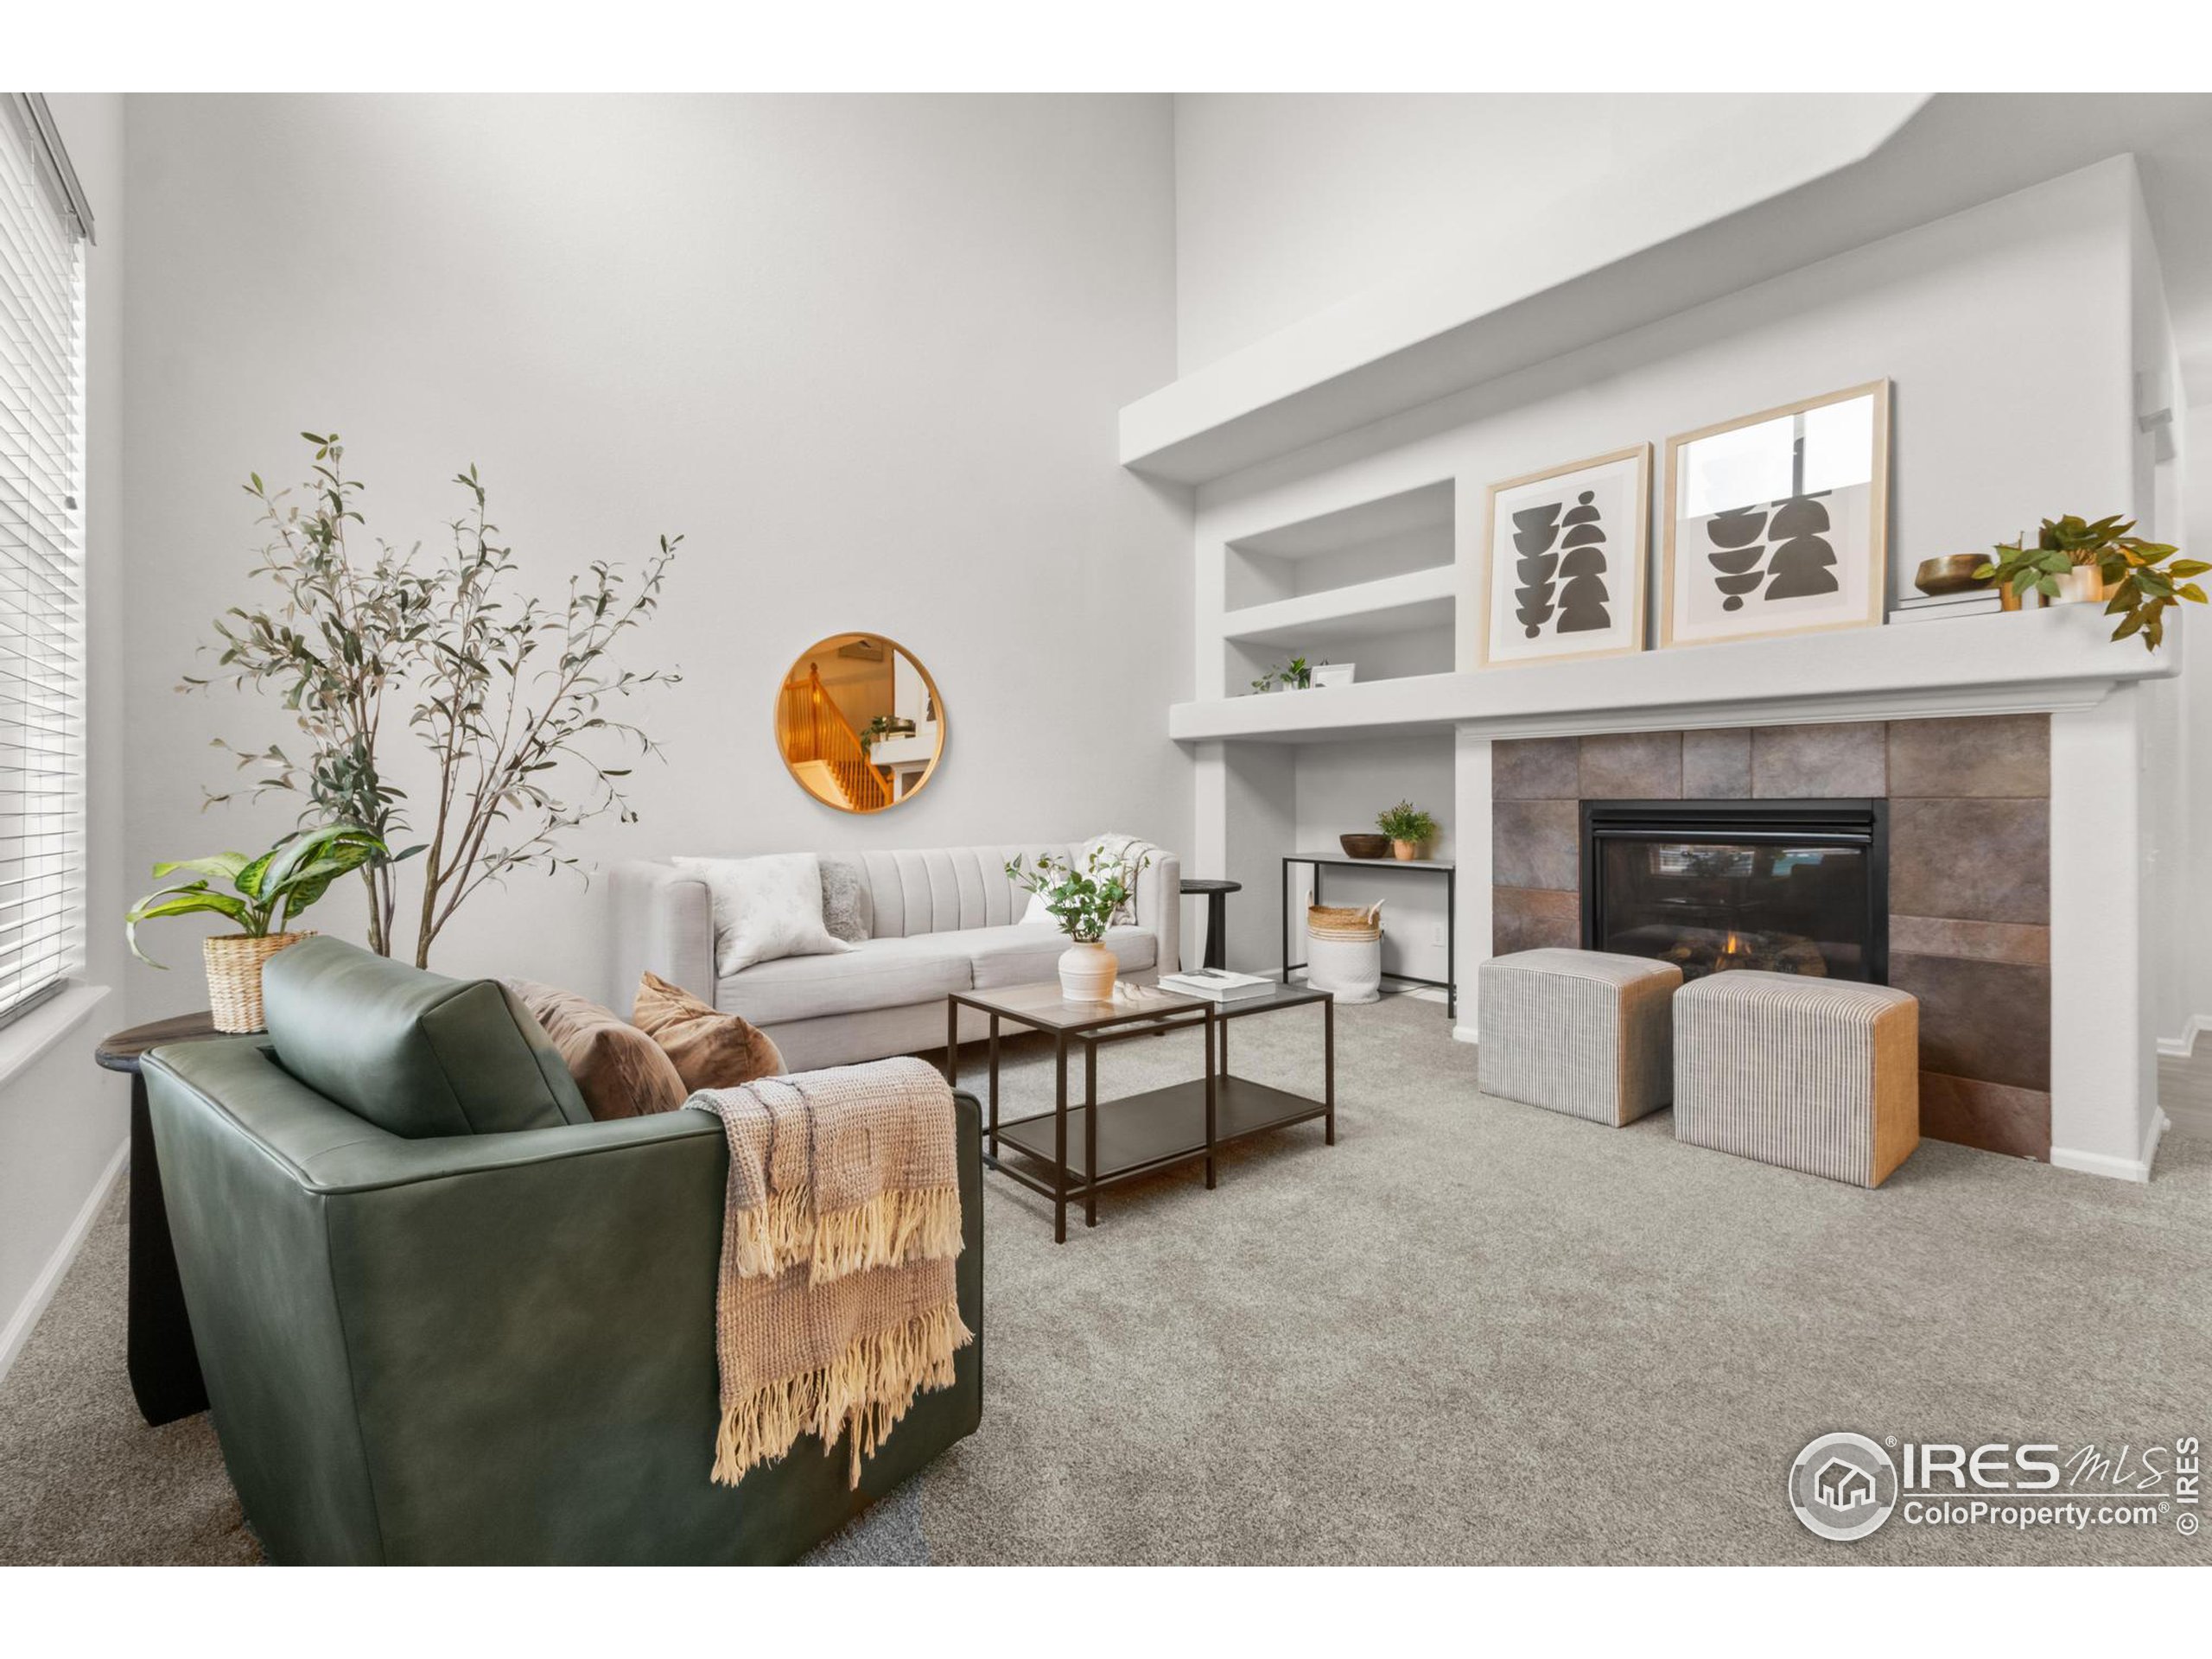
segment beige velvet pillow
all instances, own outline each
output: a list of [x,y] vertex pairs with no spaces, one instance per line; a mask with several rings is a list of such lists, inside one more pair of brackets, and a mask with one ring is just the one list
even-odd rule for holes
[[728,1088],[785,1071],[782,1058],[773,1040],[739,1015],[718,1012],[704,1001],[647,971],[642,976],[633,1007],[634,1024],[659,1045],[688,1090]]
[[675,1064],[652,1037],[609,1011],[573,993],[526,981],[510,979],[504,982],[542,1026],[569,1069],[594,1119],[601,1120],[666,1112],[682,1105],[690,1093]]

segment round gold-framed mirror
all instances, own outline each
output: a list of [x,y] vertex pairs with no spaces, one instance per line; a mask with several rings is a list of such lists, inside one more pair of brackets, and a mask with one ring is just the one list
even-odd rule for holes
[[816,799],[840,810],[863,814],[884,810],[914,797],[934,776],[944,751],[947,723],[936,682],[909,650],[881,634],[851,632],[827,636],[800,654],[784,677],[774,709],[778,751],[795,781]]

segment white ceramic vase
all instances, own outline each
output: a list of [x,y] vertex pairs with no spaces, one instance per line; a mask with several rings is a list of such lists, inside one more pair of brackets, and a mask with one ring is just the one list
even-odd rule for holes
[[1058,959],[1058,970],[1065,1000],[1074,1001],[1110,1001],[1116,973],[1116,961],[1111,950],[1099,942],[1073,942]]

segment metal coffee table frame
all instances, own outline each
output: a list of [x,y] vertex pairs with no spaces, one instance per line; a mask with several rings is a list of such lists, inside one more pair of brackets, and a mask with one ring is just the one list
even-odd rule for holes
[[[1055,1243],[1065,1243],[1067,1205],[1080,1199],[1086,1226],[1096,1226],[1098,1192],[1146,1173],[1203,1159],[1208,1190],[1217,1186],[1217,1151],[1243,1138],[1319,1118],[1325,1123],[1325,1145],[1335,1144],[1334,1003],[1332,994],[1304,986],[1276,987],[1262,996],[1231,1004],[1160,994],[1139,1005],[1065,1002],[1056,983],[948,995],[947,1077],[958,1084],[958,1010],[969,1007],[988,1018],[985,1165],[1053,1202]],[[1232,1076],[1227,1071],[1228,1023],[1237,1016],[1317,1003],[1324,1008],[1323,1094],[1316,1099]],[[1103,1043],[1195,1028],[1204,1036],[1204,1077],[1103,1102],[1097,1096],[1097,1050]],[[1037,1031],[1054,1039],[1055,1101],[1052,1110],[1004,1122],[1000,1116],[1000,1048],[1002,1022]],[[1081,1099],[1070,1098],[1069,1058],[1072,1045],[1084,1050]],[[1042,1175],[1001,1158],[1001,1141],[1046,1171]]]

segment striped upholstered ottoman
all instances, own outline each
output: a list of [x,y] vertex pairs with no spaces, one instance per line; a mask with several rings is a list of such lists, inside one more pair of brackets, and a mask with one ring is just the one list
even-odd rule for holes
[[1917,1000],[1904,991],[1874,985],[1754,970],[1733,970],[1712,976],[1687,986],[1674,1000],[1675,1131],[1681,1141],[1863,1186],[1878,1186],[1918,1145]]
[[1541,949],[1487,959],[1478,968],[1478,1086],[1487,1094],[1614,1126],[1624,1125],[1667,1104],[1671,1085],[1669,1001],[1683,982],[1680,968],[1646,958],[1567,949]]

